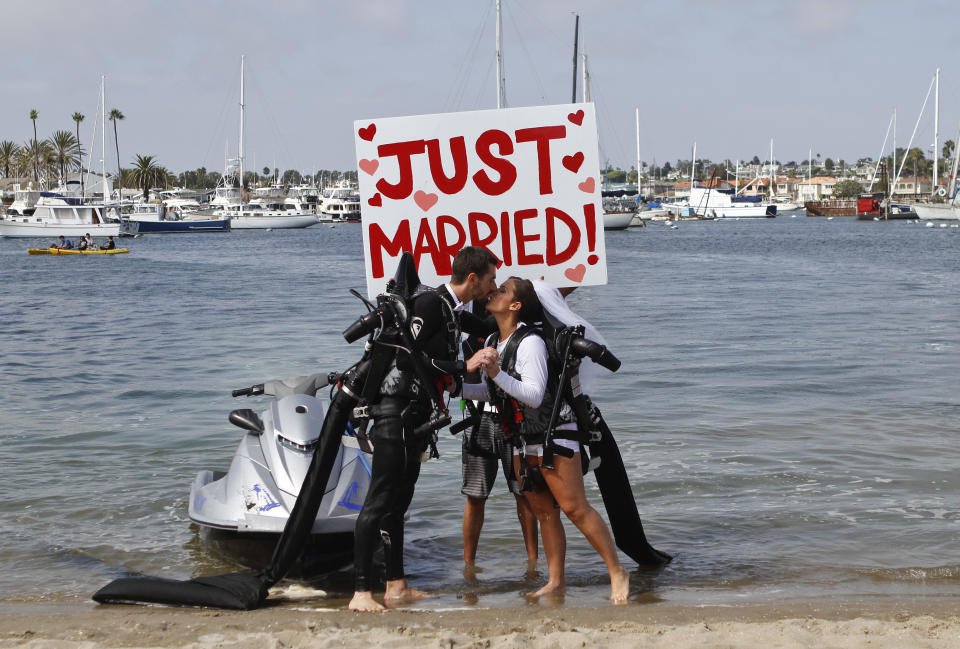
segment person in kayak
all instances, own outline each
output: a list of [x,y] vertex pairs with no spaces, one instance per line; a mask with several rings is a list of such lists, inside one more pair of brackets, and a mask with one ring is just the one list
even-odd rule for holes
[[100,246],[100,250],[112,250],[116,248],[116,244],[115,243],[112,235],[108,235],[106,242]]

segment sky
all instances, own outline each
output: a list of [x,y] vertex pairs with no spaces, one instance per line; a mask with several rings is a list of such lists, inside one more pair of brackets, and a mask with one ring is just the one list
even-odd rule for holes
[[[99,160],[98,105],[100,76],[105,75],[106,109],[118,108],[126,117],[117,126],[121,162],[126,168],[138,154],[151,155],[173,172],[202,167],[222,171],[225,155],[236,156],[239,136],[240,57],[245,54],[245,169],[355,169],[353,120],[496,108],[494,0],[229,0],[86,0],[34,0],[5,4],[1,42],[3,98],[0,102],[0,139],[26,143],[33,135],[29,112],[36,108],[38,137],[76,128],[71,116],[76,110],[86,115],[79,134],[85,150],[93,139]],[[508,106],[566,103],[572,98],[574,14],[580,14],[580,49],[587,54],[592,98],[597,108],[601,160],[626,169],[637,163],[636,108],[639,112],[640,159],[648,163],[688,159],[695,141],[699,160],[767,158],[772,138],[778,161],[806,160],[808,153],[849,161],[879,155],[893,110],[897,109],[897,145],[908,143],[937,67],[941,67],[940,142],[955,138],[960,117],[960,70],[955,6],[946,0],[589,0],[502,0],[504,73]],[[914,143],[929,152],[934,139],[932,93]],[[107,122],[107,170],[117,167],[111,123]]]

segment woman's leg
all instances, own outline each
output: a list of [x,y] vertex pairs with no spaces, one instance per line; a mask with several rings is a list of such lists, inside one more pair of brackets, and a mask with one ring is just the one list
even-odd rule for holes
[[611,600],[615,603],[622,603],[626,601],[629,593],[629,574],[620,563],[612,537],[606,524],[600,515],[587,501],[585,493],[580,454],[576,453],[573,457],[567,458],[558,454],[553,457],[554,468],[541,471],[550,491],[562,510],[584,535],[605,562],[611,579]]
[[[548,569],[548,583],[532,595],[539,596],[554,592],[561,592],[565,587],[564,569],[565,553],[565,535],[560,517],[553,498],[548,490],[541,487],[525,491],[523,496],[529,505],[539,523]],[[519,474],[520,460],[518,455],[514,461],[515,471]],[[539,458],[529,457],[526,462],[536,464]]]

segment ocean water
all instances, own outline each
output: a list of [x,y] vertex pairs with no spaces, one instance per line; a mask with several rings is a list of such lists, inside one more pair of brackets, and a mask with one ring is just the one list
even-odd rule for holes
[[[688,223],[606,233],[610,285],[576,290],[569,301],[601,330],[624,366],[593,395],[617,436],[650,541],[676,558],[662,571],[634,571],[631,596],[639,603],[705,604],[812,601],[826,597],[922,599],[960,596],[960,229],[906,224],[782,217],[770,220]],[[233,407],[263,407],[265,399],[232,400],[229,391],[268,379],[347,368],[361,351],[339,335],[363,310],[348,288],[364,289],[360,225],[320,226],[306,230],[145,237],[128,242],[133,254],[106,258],[27,256],[24,250],[47,242],[0,239],[0,465],[4,486],[0,506],[0,600],[84,600],[104,583],[131,570],[178,579],[236,569],[237,565],[203,541],[186,516],[189,486],[199,469],[226,469],[242,433],[225,420]],[[443,432],[439,460],[425,464],[408,520],[407,568],[414,586],[438,592],[427,607],[516,605],[519,595],[544,583],[544,573],[528,574],[511,498],[500,480],[489,502],[475,581],[461,574],[460,441]],[[568,524],[567,606],[602,606],[609,593],[604,565],[577,530]],[[351,590],[349,570],[313,581],[338,607]],[[587,477],[588,496],[603,511],[593,478]]]

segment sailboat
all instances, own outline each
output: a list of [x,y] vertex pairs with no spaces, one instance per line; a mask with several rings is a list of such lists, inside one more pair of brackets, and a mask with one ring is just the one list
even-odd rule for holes
[[59,187],[57,191],[45,191],[43,179],[39,189],[29,185],[25,188],[15,185],[15,200],[5,214],[0,214],[0,237],[53,237],[57,236],[78,237],[88,233],[94,236],[119,236],[120,224],[116,219],[117,209],[106,202],[110,194],[110,185],[106,177],[103,153],[104,143],[104,78],[101,77],[100,97],[101,163],[103,201],[99,203],[88,202],[81,192]]
[[245,57],[241,55],[240,111],[240,133],[238,151],[238,157],[234,160],[227,159],[224,173],[215,189],[215,196],[210,203],[212,210],[188,213],[184,216],[184,220],[209,219],[229,219],[231,229],[283,229],[304,228],[318,223],[317,214],[310,209],[281,209],[288,205],[267,206],[258,202],[249,200],[249,194],[243,189],[244,131],[244,65]]

